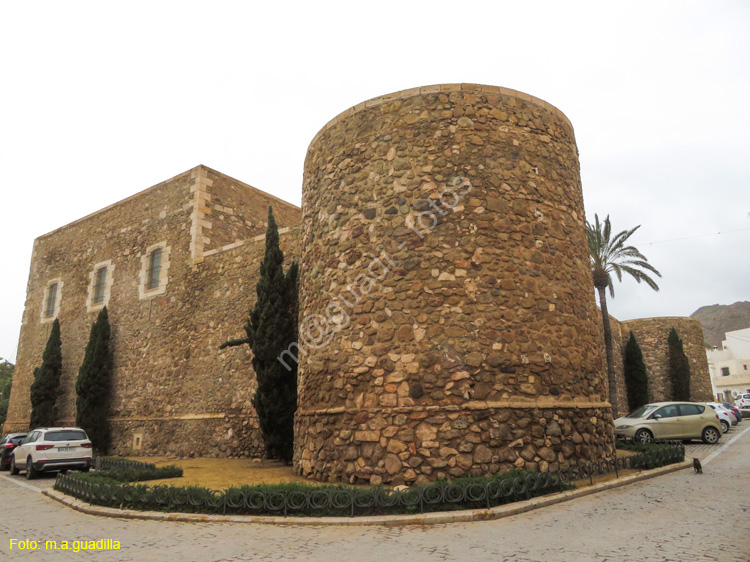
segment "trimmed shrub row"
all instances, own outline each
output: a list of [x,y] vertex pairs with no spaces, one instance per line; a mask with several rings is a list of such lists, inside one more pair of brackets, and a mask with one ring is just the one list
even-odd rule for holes
[[334,516],[401,514],[487,508],[573,488],[572,482],[630,468],[651,468],[682,461],[684,457],[684,446],[680,445],[652,445],[639,454],[608,461],[602,461],[549,473],[540,473],[516,470],[491,477],[471,477],[448,481],[442,481],[398,491],[380,487],[359,488],[342,485],[315,486],[299,483],[233,487],[223,491],[194,486],[182,487],[123,484],[106,471],[89,474],[73,473],[58,476],[55,489],[93,504],[111,507],[153,511],[222,514]]

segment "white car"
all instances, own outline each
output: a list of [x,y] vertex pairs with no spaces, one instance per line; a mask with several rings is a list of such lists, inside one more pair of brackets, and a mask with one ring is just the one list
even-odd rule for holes
[[733,409],[726,407],[723,403],[713,402],[707,403],[716,409],[720,409],[727,412],[729,414],[731,422],[731,426],[733,427],[739,423],[739,419],[732,410]]
[[737,396],[735,400],[735,404],[738,408],[743,409],[750,409],[750,393],[745,393]]
[[76,469],[86,472],[91,468],[93,452],[92,444],[84,430],[74,427],[59,427],[55,428],[38,428],[30,432],[27,436],[13,451],[10,467],[11,474],[16,475],[24,467],[27,479],[33,479],[38,473],[53,471],[64,471],[70,469]]
[[732,426],[736,424],[736,417],[730,412],[723,407],[723,405],[716,403],[707,403],[707,405],[714,409],[719,418],[722,428],[722,432],[726,434]]

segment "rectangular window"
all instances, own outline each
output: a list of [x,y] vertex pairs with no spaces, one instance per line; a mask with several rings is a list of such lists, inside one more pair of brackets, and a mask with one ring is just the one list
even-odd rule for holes
[[147,281],[147,289],[156,289],[159,285],[161,265],[161,248],[153,250],[150,257]]
[[47,301],[45,312],[45,316],[50,317],[54,316],[56,302],[57,292],[58,283],[54,283],[49,286],[48,290]]
[[98,304],[104,301],[107,270],[107,267],[101,267],[96,271],[96,275],[94,291],[94,298],[93,300],[94,304]]
[[721,372],[722,370],[722,376],[729,376],[730,374],[730,369],[727,367],[722,367]]

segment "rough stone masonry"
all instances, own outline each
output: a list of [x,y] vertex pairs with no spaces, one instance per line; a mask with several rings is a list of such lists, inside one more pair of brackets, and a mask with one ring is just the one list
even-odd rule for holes
[[[303,210],[202,165],[35,240],[6,431],[28,430],[30,386],[54,317],[60,318],[64,359],[60,423],[75,423],[75,383],[91,325],[101,307],[107,304],[113,329],[114,378],[112,422],[115,454],[141,455],[260,456],[263,449],[251,400],[255,385],[248,347],[217,349],[225,339],[241,336],[262,260],[267,206],[273,205],[286,258],[301,261],[301,339],[283,359],[300,361],[295,466],[298,473],[321,480],[366,483],[421,483],[443,477],[493,473],[513,466],[544,470],[613,455],[612,417],[606,395],[600,322],[589,272],[577,152],[571,124],[559,110],[529,95],[497,87],[449,83],[399,92],[364,102],[331,120],[311,143],[305,164]],[[656,401],[669,395],[664,372],[666,332],[675,324],[691,359],[693,399],[708,400],[711,394],[699,330],[684,319],[653,319],[616,324],[618,345],[633,330],[641,342]],[[150,287],[149,259],[158,248],[161,257],[159,281]],[[97,271],[107,268],[102,301],[95,302]],[[52,285],[57,285],[53,311],[48,307]]]

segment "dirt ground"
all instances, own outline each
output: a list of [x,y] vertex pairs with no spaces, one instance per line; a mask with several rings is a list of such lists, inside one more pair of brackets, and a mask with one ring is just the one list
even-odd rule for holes
[[200,458],[178,459],[162,457],[132,457],[131,460],[154,463],[158,466],[175,465],[183,469],[184,477],[149,481],[151,485],[161,484],[178,486],[195,485],[221,490],[234,486],[281,483],[286,482],[303,482],[311,484],[320,484],[295,475],[292,467],[273,461],[259,461],[252,459],[234,459]]
[[[173,465],[181,467],[184,473],[183,477],[149,481],[150,485],[163,484],[177,486],[195,485],[220,490],[234,486],[283,483],[288,482],[300,482],[315,485],[326,484],[303,478],[294,474],[293,468],[275,461],[260,461],[253,459],[232,459],[200,458],[178,459],[163,457],[132,457],[131,460],[154,463],[158,466]],[[594,478],[594,484],[615,479],[615,473]],[[574,482],[579,487],[590,486],[589,479]],[[630,451],[617,450],[618,457],[634,454]],[[620,476],[638,472],[637,470],[620,471]]]

